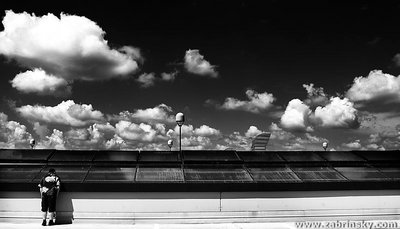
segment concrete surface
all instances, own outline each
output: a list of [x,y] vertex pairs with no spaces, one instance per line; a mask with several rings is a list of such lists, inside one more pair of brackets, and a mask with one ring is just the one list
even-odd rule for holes
[[[295,225],[292,221],[288,223],[233,223],[211,224],[149,224],[127,225],[121,225],[99,224],[69,224],[49,226],[51,228],[68,229],[133,229],[296,229]],[[48,226],[41,226],[41,220],[36,223],[0,223],[0,228],[5,229],[38,229],[49,228]]]

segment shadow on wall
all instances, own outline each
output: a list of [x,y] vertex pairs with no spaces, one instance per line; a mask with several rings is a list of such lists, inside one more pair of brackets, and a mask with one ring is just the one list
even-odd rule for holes
[[60,192],[57,200],[56,213],[56,224],[72,224],[74,219],[73,213],[74,211],[72,199],[70,194],[66,193]]

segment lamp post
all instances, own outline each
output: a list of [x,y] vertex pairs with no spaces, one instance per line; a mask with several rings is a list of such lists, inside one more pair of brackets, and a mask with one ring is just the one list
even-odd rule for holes
[[30,139],[29,144],[32,150],[33,149],[34,149],[35,144],[35,140],[34,139]]
[[327,142],[323,142],[322,146],[326,152],[328,145],[328,143]]
[[170,152],[172,150],[173,142],[172,140],[168,140],[168,142],[167,143],[170,149]]
[[179,139],[180,137],[179,149],[181,152],[181,128],[184,122],[184,114],[180,112],[176,114],[176,123],[178,124],[179,128]]

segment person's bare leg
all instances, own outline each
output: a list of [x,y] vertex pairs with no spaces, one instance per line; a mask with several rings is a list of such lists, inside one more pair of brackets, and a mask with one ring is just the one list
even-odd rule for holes
[[54,225],[54,220],[53,222],[54,218],[55,212],[49,212],[49,225]]
[[42,222],[42,226],[46,226],[46,224],[47,212],[42,212],[42,217],[43,221]]

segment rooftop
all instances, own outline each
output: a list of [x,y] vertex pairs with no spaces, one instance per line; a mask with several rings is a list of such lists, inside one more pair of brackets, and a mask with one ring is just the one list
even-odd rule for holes
[[68,190],[90,191],[103,190],[107,184],[114,183],[109,191],[155,191],[159,190],[168,191],[250,191],[295,189],[299,190],[348,189],[391,189],[398,188],[400,183],[400,151],[348,151],[344,152],[332,151],[307,152],[299,151],[199,151],[77,151],[59,150],[21,150],[0,149],[0,183],[8,185],[0,185],[0,190],[25,190],[34,188],[49,168],[55,168],[63,183],[63,189]]

